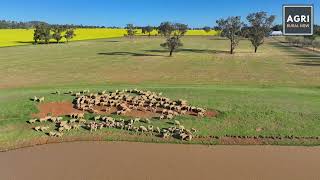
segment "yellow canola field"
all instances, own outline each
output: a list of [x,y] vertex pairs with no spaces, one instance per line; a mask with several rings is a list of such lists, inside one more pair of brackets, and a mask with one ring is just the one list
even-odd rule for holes
[[[32,44],[33,42],[33,34],[34,30],[32,29],[0,29],[0,47],[3,47],[21,45]],[[107,29],[109,28],[89,29],[84,28],[82,29],[76,29],[75,32],[76,36],[71,41],[84,40],[96,39],[111,38],[120,37],[125,36],[123,35],[127,33],[125,29]],[[218,35],[218,32],[213,30],[208,33],[202,30],[190,30],[185,34],[188,35]],[[140,28],[138,31],[137,29],[137,35],[142,35]],[[157,30],[156,32],[155,30],[150,34],[153,35],[157,34]],[[63,37],[62,43],[64,41],[65,41]]]

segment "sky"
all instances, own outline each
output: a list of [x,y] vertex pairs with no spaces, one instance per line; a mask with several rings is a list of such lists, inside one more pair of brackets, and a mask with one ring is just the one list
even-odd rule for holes
[[118,26],[122,27],[129,23],[139,26],[149,25],[156,26],[165,21],[169,21],[183,23],[187,24],[191,27],[215,26],[215,21],[221,18],[225,18],[229,16],[241,16],[243,20],[250,13],[261,11],[265,11],[269,14],[276,15],[276,24],[282,23],[282,4],[314,4],[314,15],[316,24],[320,24],[320,0],[227,0],[137,0],[49,0],[1,0],[0,5],[0,19],[19,21],[31,21],[35,20],[44,21],[53,24],[79,24],[88,25],[111,26]]

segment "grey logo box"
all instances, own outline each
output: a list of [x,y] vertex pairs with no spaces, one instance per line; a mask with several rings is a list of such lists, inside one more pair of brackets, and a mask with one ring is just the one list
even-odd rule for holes
[[283,5],[283,34],[286,35],[313,35],[313,26],[314,22],[313,9],[313,5]]

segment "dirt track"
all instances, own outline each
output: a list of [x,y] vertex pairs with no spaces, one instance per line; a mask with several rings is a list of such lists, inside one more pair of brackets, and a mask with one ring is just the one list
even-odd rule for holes
[[133,180],[170,179],[202,179],[238,179],[257,179],[261,180],[266,179],[288,179],[292,180],[297,179],[320,179],[320,174],[319,170],[320,164],[320,147],[295,147],[273,146],[212,146],[190,145],[160,144],[151,144],[120,142],[76,142],[74,143],[50,144],[0,153],[0,179],[8,180],[49,179],[59,180],[64,179],[90,180],[101,179],[128,179]]

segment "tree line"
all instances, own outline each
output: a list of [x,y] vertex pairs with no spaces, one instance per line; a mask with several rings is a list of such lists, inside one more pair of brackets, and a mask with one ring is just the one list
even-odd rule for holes
[[[233,16],[223,19],[223,18],[216,21],[216,26],[213,28],[206,26],[201,29],[208,33],[213,29],[221,32],[220,35],[230,40],[230,54],[233,54],[241,39],[245,38],[250,41],[254,49],[254,53],[257,52],[259,47],[264,43],[264,39],[270,35],[271,31],[278,30],[282,30],[282,26],[278,25],[273,25],[275,18],[274,14],[269,16],[266,12],[261,11],[247,15],[246,19],[249,24],[246,24],[242,21],[240,16]],[[148,26],[142,27],[142,33],[150,35],[153,30],[157,30],[159,35],[166,37],[166,42],[160,45],[169,49],[169,55],[171,56],[174,51],[184,45],[181,41],[181,37],[189,30],[188,26],[184,24],[167,22],[163,22],[157,27]],[[319,40],[316,40],[316,36],[320,36],[320,26],[316,25],[314,27],[314,36],[296,37],[287,37],[287,39],[291,44],[295,44],[301,46],[309,46],[313,48],[319,47]],[[133,29],[133,25],[131,23],[130,27]],[[135,34],[130,34],[131,37]]]
[[286,36],[286,41],[290,44],[288,45],[299,47],[311,47],[313,51],[316,48],[320,48],[320,40],[317,40],[315,35],[311,36]]
[[54,26],[42,23],[35,26],[34,34],[33,39],[35,44],[42,43],[48,44],[49,43],[51,39],[53,39],[58,43],[63,39],[61,38],[65,38],[68,43],[73,37],[77,35],[74,33],[74,29],[72,28],[61,26]]
[[[36,27],[37,26],[41,24],[45,24],[49,26],[58,26],[68,28],[107,28],[104,26],[98,26],[84,25],[66,24],[60,25],[62,24],[50,24],[46,22],[40,21],[34,21],[22,22],[14,21],[0,20],[0,29],[31,29]],[[107,27],[109,28],[120,29],[120,27],[116,27],[115,26],[111,27]]]
[[[216,21],[217,26],[213,29],[221,31],[221,36],[225,37],[230,40],[230,54],[233,54],[241,39],[244,37],[248,38],[252,44],[254,48],[254,52],[256,53],[258,49],[264,42],[264,38],[270,34],[273,23],[275,19],[275,15],[268,16],[266,12],[258,12],[249,14],[246,18],[250,25],[245,25],[241,20],[241,16],[235,16],[229,17],[225,19],[220,19]],[[158,31],[158,34],[165,37],[166,41],[159,45],[166,48],[169,50],[169,56],[172,56],[173,52],[180,47],[183,46],[181,39],[185,34],[189,30],[188,25],[180,23],[164,22],[157,27],[147,26],[142,28],[142,31],[150,36],[150,34],[154,29]],[[134,26],[132,24],[128,24],[126,28],[127,30],[127,36],[131,37],[135,35],[136,31]],[[206,32],[210,32],[211,28],[207,26],[202,29]]]

